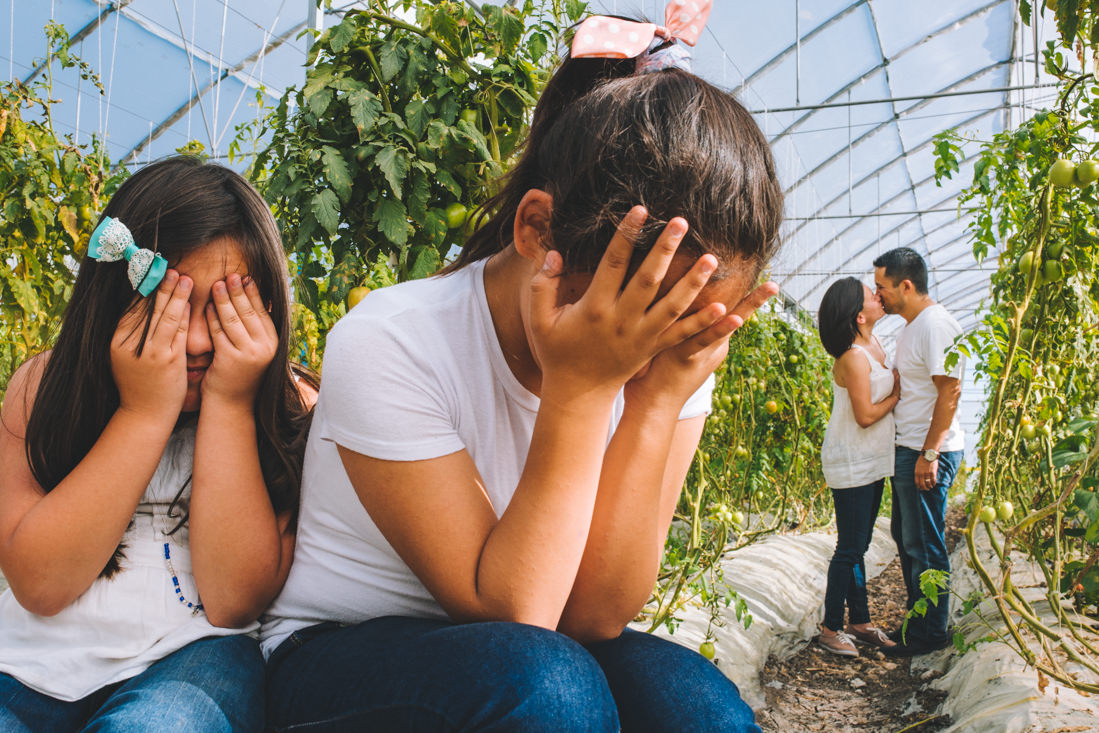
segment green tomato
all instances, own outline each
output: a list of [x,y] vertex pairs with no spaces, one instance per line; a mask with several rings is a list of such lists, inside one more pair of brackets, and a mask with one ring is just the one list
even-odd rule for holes
[[1020,436],[1026,440],[1033,440],[1037,434],[1037,430],[1033,424],[1023,424],[1020,429]]
[[1020,339],[1023,344],[1029,344],[1033,339],[1034,331],[1030,328],[1023,328],[1020,332]]
[[1045,252],[1048,259],[1055,260],[1059,259],[1063,253],[1064,245],[1063,240],[1054,240],[1046,245]]
[[742,459],[746,458],[750,456],[750,452],[742,445],[737,445],[734,451],[734,455],[738,458]]
[[1024,275],[1029,275],[1034,261],[1034,253],[1031,251],[1027,251],[1018,259],[1018,271]]
[[715,645],[710,641],[705,641],[699,645],[699,653],[708,660],[712,661],[715,657],[716,652]]
[[460,113],[460,119],[472,125],[476,126],[479,121],[480,115],[477,110],[470,108],[465,108]]
[[449,229],[458,229],[464,225],[468,217],[468,211],[466,207],[459,202],[453,202],[447,206],[445,212]]
[[719,401],[722,406],[727,408],[732,406],[733,402],[732,397],[727,394],[723,394],[719,396]]
[[1069,187],[1074,185],[1074,176],[1076,167],[1071,161],[1064,159],[1059,159],[1052,164],[1050,171],[1050,179],[1053,185],[1060,187]]
[[797,364],[799,361],[799,357],[795,354],[791,354],[788,358],[788,362],[791,364]]
[[1003,500],[998,503],[996,507],[996,516],[1002,521],[1009,520],[1013,515],[1014,511],[1012,503],[1006,500]]
[[1059,261],[1053,260],[1048,260],[1043,263],[1042,276],[1046,282],[1055,282],[1060,280],[1064,277],[1063,269]]
[[987,524],[993,522],[997,516],[996,509],[991,506],[983,506],[979,512],[978,517],[980,521]]
[[1086,159],[1076,166],[1075,173],[1076,182],[1081,185],[1088,185],[1099,179],[1099,161],[1091,159]]
[[737,510],[732,512],[731,516],[731,520],[732,524],[739,527],[743,525],[745,518],[745,514],[741,511]]

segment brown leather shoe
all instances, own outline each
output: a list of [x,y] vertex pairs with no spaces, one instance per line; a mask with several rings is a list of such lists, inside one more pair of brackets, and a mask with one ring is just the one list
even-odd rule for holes
[[859,654],[851,637],[847,635],[844,631],[838,631],[833,635],[827,635],[822,634],[818,635],[817,640],[818,644],[825,649],[837,655],[853,657],[858,657]]
[[859,630],[852,626],[848,625],[844,632],[858,642],[884,650],[896,646],[896,642],[892,641],[883,631],[876,627],[871,627],[864,630]]

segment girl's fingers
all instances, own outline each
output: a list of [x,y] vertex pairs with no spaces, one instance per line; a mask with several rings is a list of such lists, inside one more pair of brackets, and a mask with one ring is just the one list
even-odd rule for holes
[[770,280],[758,286],[750,293],[741,300],[733,310],[733,313],[741,317],[742,321],[747,321],[756,310],[760,307],[768,300],[779,292],[779,286]]
[[262,306],[258,311],[245,289],[244,283],[240,275],[236,273],[231,273],[224,279],[227,287],[230,300],[247,332],[252,339],[257,340],[263,338],[265,335],[259,312],[266,313]]
[[680,217],[674,217],[664,228],[653,247],[648,253],[641,265],[631,278],[620,298],[620,304],[627,308],[643,311],[652,304],[665,278],[669,267],[688,228],[687,222]]
[[188,303],[193,283],[189,277],[180,276],[159,318],[155,323],[154,329],[147,342],[156,349],[171,350],[179,328],[186,328],[185,310]]
[[261,296],[258,287],[255,282],[251,277],[245,277],[242,281],[245,292],[256,314],[265,336],[269,339],[278,340],[278,334],[270,315],[268,309]]
[[156,326],[170,298],[174,291],[179,279],[179,273],[173,269],[168,269],[157,288],[155,292],[155,298],[152,323]]
[[226,282],[217,280],[212,287],[212,301],[217,311],[217,316],[222,329],[234,345],[241,347],[251,339],[249,332],[230,297]]
[[172,342],[171,348],[173,353],[180,354],[185,354],[186,350],[186,342],[189,325],[191,306],[188,300],[184,307],[183,315]]
[[726,317],[726,309],[722,303],[713,303],[675,322],[662,333],[658,342],[658,348],[662,350],[674,347],[706,331],[721,321]]
[[658,328],[661,323],[666,324],[676,320],[689,308],[709,282],[711,276],[717,267],[717,260],[713,255],[705,254],[698,259],[687,273],[676,282],[671,289],[647,314],[648,318],[657,320]]
[[601,259],[585,296],[590,293],[592,297],[603,300],[608,303],[613,303],[618,297],[627,273],[634,249],[634,243],[647,216],[647,212],[643,206],[635,206],[627,214],[619,225]]
[[551,250],[545,256],[541,270],[535,274],[530,283],[530,300],[531,322],[536,327],[551,320],[557,307],[558,293],[560,282],[559,277],[562,265],[562,259],[558,252]]
[[217,309],[212,302],[208,302],[205,309],[205,316],[208,328],[214,348],[215,356],[219,351],[223,352],[232,347],[232,343],[227,335],[219,318]]

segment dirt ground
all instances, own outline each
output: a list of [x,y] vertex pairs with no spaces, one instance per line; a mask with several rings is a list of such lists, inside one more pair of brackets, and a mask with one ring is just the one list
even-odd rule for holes
[[[785,660],[770,659],[762,672],[761,683],[766,695],[767,707],[757,714],[757,722],[767,733],[795,733],[825,731],[836,733],[870,732],[877,733],[934,733],[950,726],[950,717],[936,713],[946,693],[926,688],[934,677],[916,677],[909,673],[910,658],[886,659],[881,653],[860,645],[860,657],[852,658],[835,655],[810,642],[806,647]],[[886,630],[897,628],[903,619],[905,590],[898,563],[895,558],[884,571],[868,583],[871,617],[876,625]],[[947,546],[952,550],[965,520],[964,512],[955,506],[947,515]]]

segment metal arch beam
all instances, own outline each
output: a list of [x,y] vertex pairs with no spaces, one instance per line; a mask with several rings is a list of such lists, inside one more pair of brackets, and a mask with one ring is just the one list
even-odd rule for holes
[[[933,37],[947,30],[957,24],[966,22],[978,15],[983,14],[1006,0],[993,0],[987,4],[927,34],[919,40],[901,49],[890,59],[882,58],[881,63],[875,65],[860,77],[839,90],[825,100],[825,104],[834,102],[845,92],[861,83],[897,59],[902,57],[925,43]],[[732,93],[737,97],[740,91],[764,72],[775,66],[795,48],[796,44],[789,47],[755,71]],[[855,2],[829,19],[805,36],[803,40],[808,40],[819,31],[839,20],[861,3]],[[772,139],[772,144],[800,125],[814,114],[814,110],[807,113],[783,130],[777,137]],[[882,51],[879,36],[879,51]]]
[[[737,98],[755,80],[779,64],[784,58],[797,49],[799,40],[795,38],[795,42],[781,51],[754,71],[732,90],[731,95]],[[868,4],[869,0],[855,0],[851,4],[834,14],[808,33],[801,37],[800,41],[808,41],[855,10],[859,5]]]
[[[220,63],[215,55],[193,44],[188,44],[181,38],[161,26],[154,24],[133,10],[121,11],[121,15],[137,25],[145,31],[170,44],[174,47],[212,67],[218,69],[218,79],[221,80],[243,69],[245,65],[258,58],[260,51],[252,53],[243,61],[230,67]],[[303,21],[277,37],[283,39],[276,45],[280,45],[293,33],[305,26]],[[259,89],[263,86],[246,79],[236,77],[244,86]],[[273,93],[266,92],[273,99],[279,99]],[[133,0],[127,0],[127,6]],[[267,46],[273,48],[269,42]]]
[[[70,45],[74,45],[83,40],[103,24],[111,14],[121,11],[134,0],[117,0],[110,3],[94,18],[70,37]],[[28,84],[46,69],[48,62],[48,58],[34,68],[23,80],[23,84]]]
[[[914,153],[931,144],[932,139],[896,157],[859,181],[858,185],[864,183],[882,170],[901,160],[906,156]],[[879,209],[892,203],[902,196],[911,194],[915,189],[932,180],[934,176],[928,176],[879,205]],[[819,256],[834,245],[847,233],[861,222],[861,218],[839,232],[823,247],[816,252],[814,256]],[[1000,107],[980,113],[960,123],[959,126],[969,124],[985,116],[998,112]],[[788,240],[793,239],[812,220],[808,219],[785,237]],[[906,219],[885,233],[891,233],[906,225],[916,218],[919,214]],[[846,194],[842,193],[817,210],[825,209],[839,201]],[[791,276],[796,275],[803,270],[810,260],[807,260],[800,264],[791,272]],[[865,248],[853,256],[866,252]],[[961,162],[965,162],[975,156],[970,156]],[[950,200],[949,196],[942,201]]]
[[148,146],[153,141],[157,139],[197,104],[203,95],[215,87],[219,83],[229,76],[241,70],[247,65],[255,62],[258,58],[281,45],[291,38],[305,26],[307,22],[303,20],[277,37],[272,39],[263,47],[231,67],[226,67],[215,79],[196,92],[182,105],[155,127],[153,131],[140,142],[118,159],[122,161],[134,158]]
[[[908,156],[918,152],[933,143],[933,137],[924,142],[904,152],[885,163],[859,180],[854,186],[860,186],[867,182],[882,171]],[[910,193],[920,186],[932,180],[934,176],[928,176],[892,197],[879,205],[878,210],[892,203],[902,196]],[[1003,107],[997,107],[979,113],[959,123],[956,127],[970,124],[984,117],[1001,111]],[[838,239],[859,224],[860,219],[841,230],[823,249],[818,250],[818,254],[832,245]],[[786,236],[787,239],[793,238],[804,228],[809,224],[818,220],[806,216],[802,223]],[[843,192],[821,206],[817,211],[826,209],[840,201],[847,192]],[[975,155],[971,155],[960,162],[968,162]],[[920,214],[916,214],[901,224],[907,223]]]
[[[845,264],[851,262],[869,250],[872,245],[869,245],[865,247],[849,256]],[[887,232],[882,237],[887,236],[893,232],[902,228],[915,219],[917,217],[910,217]],[[957,223],[957,220],[949,222],[946,222],[928,233],[929,234],[934,233],[946,227]],[[821,284],[819,284],[804,293],[804,296],[811,295],[821,288]],[[796,276],[803,268],[803,266],[799,266],[798,270],[790,274],[789,278]],[[948,200],[953,196],[947,196],[942,201]]]
[[[807,181],[822,169],[849,152],[855,147],[873,136],[883,128],[899,122],[902,116],[930,105],[935,100],[930,98],[924,101],[911,106],[902,113],[895,113],[888,119],[883,121],[851,142],[848,146],[842,147],[829,157],[820,163],[812,170],[803,175],[799,180],[786,191],[787,195],[797,189],[802,183]],[[973,81],[1011,62],[1010,61],[999,61],[982,68],[942,89],[938,93],[946,92]],[[986,109],[980,116],[989,113]],[[880,171],[880,167],[874,174]]]

